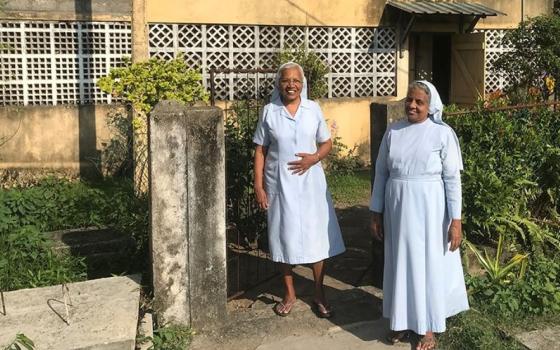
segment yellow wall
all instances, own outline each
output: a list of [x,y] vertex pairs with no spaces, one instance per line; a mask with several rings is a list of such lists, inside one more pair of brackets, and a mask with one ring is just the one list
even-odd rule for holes
[[[233,24],[280,25],[347,26],[379,26],[385,7],[386,0],[232,0],[147,0],[147,6],[146,16],[148,22],[157,23],[200,23]],[[522,6],[524,17],[533,17],[540,14],[551,13],[553,0],[479,0],[475,2],[505,13],[507,16],[488,17],[479,21],[477,28],[515,28],[521,19]]]
[[544,14],[552,14],[553,0],[483,0],[477,2],[494,9],[507,14],[506,16],[488,17],[479,21],[476,28],[481,29],[496,29],[515,28],[521,20]]
[[371,98],[363,98],[361,99],[325,99],[317,101],[320,105],[331,131],[332,137],[340,137],[340,141],[346,145],[351,149],[357,147],[358,154],[365,160],[369,162],[370,152],[370,110]]
[[236,24],[287,25],[342,26],[374,26],[378,25],[381,14],[385,1],[379,0],[240,0],[205,0],[147,0],[147,22],[197,23]]
[[112,136],[107,124],[107,114],[118,106],[100,105],[73,106],[17,106],[0,108],[0,138],[9,137],[8,141],[0,147],[0,169],[27,169],[40,168],[69,169],[77,171],[85,166],[93,166],[91,159],[99,157],[101,151],[108,143]]

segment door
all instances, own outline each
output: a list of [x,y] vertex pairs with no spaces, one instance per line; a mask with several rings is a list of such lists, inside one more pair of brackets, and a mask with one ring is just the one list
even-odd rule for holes
[[485,63],[485,33],[471,33],[469,34],[456,34],[452,36],[451,49],[451,75],[450,94],[449,98],[451,103],[464,104],[474,104],[479,99],[484,99]]

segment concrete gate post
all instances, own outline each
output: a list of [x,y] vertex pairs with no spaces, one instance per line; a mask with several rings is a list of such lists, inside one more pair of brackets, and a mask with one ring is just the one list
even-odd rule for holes
[[151,248],[153,268],[153,282],[156,312],[159,322],[187,325],[198,329],[211,328],[225,317],[227,294],[226,286],[225,183],[225,154],[224,131],[222,111],[214,107],[186,107],[178,102],[162,101],[154,109],[149,119],[149,135],[151,227]]

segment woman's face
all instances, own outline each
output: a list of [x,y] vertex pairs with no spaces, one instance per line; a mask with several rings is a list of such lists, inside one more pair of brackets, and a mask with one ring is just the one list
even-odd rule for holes
[[283,70],[279,81],[279,89],[282,99],[283,103],[292,102],[300,99],[300,95],[302,90],[303,82],[303,78],[300,71],[297,67],[292,67]]
[[409,122],[413,123],[417,123],[422,122],[428,118],[429,101],[429,97],[426,92],[421,89],[417,88],[411,88],[408,92],[405,102],[405,111]]

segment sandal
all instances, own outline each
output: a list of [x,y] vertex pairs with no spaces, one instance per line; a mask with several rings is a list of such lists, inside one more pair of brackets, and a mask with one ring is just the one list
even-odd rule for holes
[[292,309],[296,302],[296,300],[293,301],[289,303],[279,302],[273,307],[273,310],[278,316],[285,317],[289,315]]
[[416,347],[417,350],[435,350],[437,346],[437,342],[435,336],[433,335],[428,337],[424,336],[420,339]]
[[409,339],[409,335],[410,335],[408,330],[404,330],[402,331],[392,331],[386,336],[386,340],[389,344],[394,345],[398,343]]
[[313,300],[313,308],[315,312],[319,318],[329,318],[333,316],[333,312],[330,306],[330,305],[322,303],[322,302],[315,300]]

